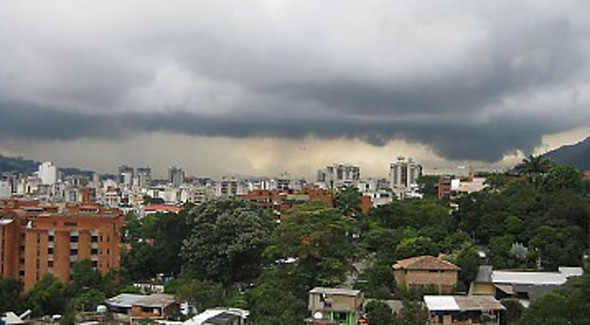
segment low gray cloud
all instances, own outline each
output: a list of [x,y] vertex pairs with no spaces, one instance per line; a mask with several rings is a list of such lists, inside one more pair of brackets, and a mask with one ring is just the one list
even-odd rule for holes
[[471,1],[424,3],[417,1],[381,1],[363,2],[351,1],[254,1],[246,5],[240,2],[175,1],[165,4],[154,1],[108,1],[82,5],[74,1],[57,6],[29,1],[6,2],[0,16],[0,82],[0,137],[34,139],[120,138],[138,132],[163,132],[209,136],[302,138],[309,135],[325,138],[359,138],[378,146],[396,138],[429,145],[435,153],[444,158],[495,161],[516,150],[528,152],[540,144],[542,135],[590,125],[590,43],[590,14],[584,1],[496,1],[475,6]]

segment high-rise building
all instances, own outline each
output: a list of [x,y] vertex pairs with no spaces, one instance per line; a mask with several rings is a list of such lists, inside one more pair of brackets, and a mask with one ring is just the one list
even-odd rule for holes
[[357,183],[360,179],[360,167],[355,165],[347,164],[333,164],[322,169],[318,170],[317,181],[325,183],[326,187],[331,188],[337,188],[341,186],[348,185],[353,185]]
[[174,166],[169,168],[168,173],[168,179],[171,184],[176,187],[178,187],[185,182],[185,175],[184,171],[180,168]]
[[405,198],[412,190],[417,188],[417,178],[422,175],[422,166],[416,163],[410,158],[406,160],[404,156],[399,156],[397,162],[390,164],[390,180],[391,188],[398,198],[401,199]]
[[97,204],[68,205],[62,212],[57,206],[39,206],[36,201],[20,202],[13,200],[0,200],[0,207],[3,211],[3,216],[0,220],[0,276],[20,279],[24,284],[25,291],[29,290],[47,273],[53,274],[65,284],[69,282],[73,264],[84,259],[90,260],[94,268],[105,274],[112,269],[120,267],[120,231],[124,221],[124,215],[120,210],[103,208]]
[[37,175],[40,179],[42,184],[45,185],[52,185],[56,183],[58,179],[58,173],[57,168],[53,163],[48,161],[49,162],[44,162],[39,166],[38,170]]
[[216,196],[225,197],[235,197],[239,194],[243,194],[244,188],[241,180],[237,178],[233,177],[223,177],[215,183],[216,192]]
[[127,165],[123,165],[119,167],[118,176],[118,182],[121,186],[125,186],[130,187],[133,185],[134,172],[134,168]]
[[148,188],[151,184],[151,169],[148,167],[139,167],[136,169],[137,175],[137,185],[141,188]]
[[7,177],[4,177],[0,176],[0,199],[6,199],[11,197],[12,195],[12,187],[10,181]]

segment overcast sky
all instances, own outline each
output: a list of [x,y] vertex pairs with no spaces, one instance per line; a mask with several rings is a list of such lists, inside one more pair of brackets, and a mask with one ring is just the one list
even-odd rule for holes
[[115,171],[118,164],[148,164],[163,172],[168,165],[180,165],[190,173],[202,175],[242,174],[273,175],[284,171],[311,176],[318,167],[339,161],[360,164],[367,176],[386,176],[388,163],[399,155],[414,156],[430,170],[459,164],[505,166],[528,153],[541,151],[586,137],[590,126],[590,3],[586,0],[405,1],[377,0],[156,1],[142,0],[50,1],[0,0],[0,153],[13,154],[104,171]]

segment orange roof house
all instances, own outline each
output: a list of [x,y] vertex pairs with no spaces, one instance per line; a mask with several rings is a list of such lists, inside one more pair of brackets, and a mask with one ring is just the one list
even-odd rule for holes
[[438,292],[452,292],[457,284],[460,268],[452,263],[433,256],[419,256],[397,261],[393,266],[393,273],[398,286],[408,289],[430,288],[434,289]]

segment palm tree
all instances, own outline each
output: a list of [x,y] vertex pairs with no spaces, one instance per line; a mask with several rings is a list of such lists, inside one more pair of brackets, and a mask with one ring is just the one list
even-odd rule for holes
[[555,166],[554,162],[547,158],[541,155],[535,156],[531,154],[527,158],[523,159],[521,164],[517,165],[516,168],[519,174],[527,177],[532,183],[536,183],[539,177],[545,174]]

